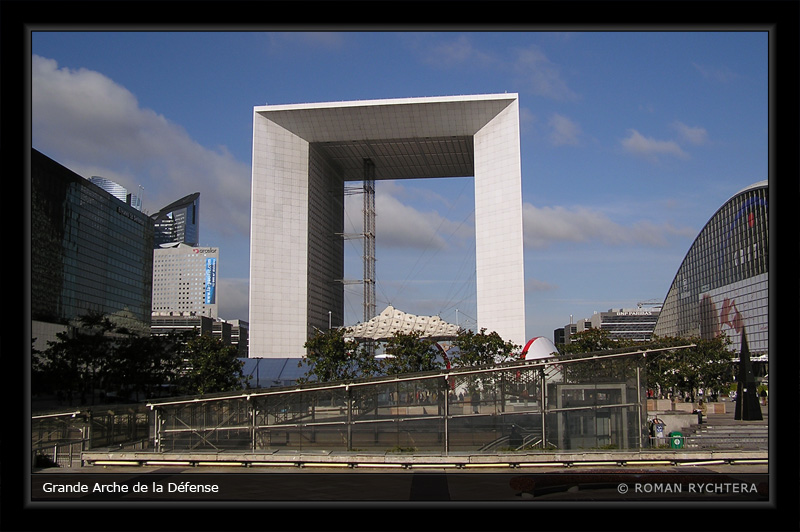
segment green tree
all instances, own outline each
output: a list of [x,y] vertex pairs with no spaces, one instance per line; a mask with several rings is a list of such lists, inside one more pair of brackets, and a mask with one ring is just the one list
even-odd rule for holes
[[243,363],[237,359],[238,352],[235,346],[225,345],[221,339],[215,338],[208,334],[190,337],[183,347],[184,368],[178,381],[180,392],[188,395],[204,394],[237,390],[243,388],[244,376],[242,369]]
[[177,332],[162,336],[146,336],[128,335],[116,342],[116,347],[111,355],[112,359],[105,382],[106,390],[115,392],[118,396],[128,399],[137,399],[141,395],[145,397],[153,397],[161,394],[162,385],[168,385],[176,383],[182,363],[181,349],[185,342]]
[[81,404],[95,403],[95,392],[103,389],[103,383],[111,366],[111,353],[114,347],[113,340],[109,335],[117,328],[108,318],[99,314],[91,313],[78,318],[78,326],[56,334],[57,340],[47,342],[47,347],[44,351],[35,353],[32,362],[32,390],[36,393],[56,393],[71,405],[78,398]]
[[497,332],[486,333],[486,329],[482,328],[479,333],[469,330],[460,330],[453,344],[458,350],[458,355],[452,362],[454,366],[463,367],[471,367],[496,364],[511,361],[514,357],[514,353],[521,348],[509,341],[504,341]]
[[419,332],[406,333],[397,332],[384,343],[384,349],[389,358],[385,359],[386,373],[390,375],[405,373],[438,370],[444,367],[443,361],[437,359],[438,353],[433,340],[422,338]]
[[[588,359],[579,363],[569,364],[564,364],[564,376],[567,382],[583,383],[602,382],[619,382],[631,379],[636,375],[636,370],[648,364],[639,356],[632,357]],[[655,344],[649,341],[643,342],[612,338],[607,330],[592,328],[570,336],[570,343],[559,347],[560,353],[570,358],[581,358],[630,352],[652,348],[661,347],[661,344]],[[689,342],[681,339],[672,344],[673,346],[684,345]]]
[[646,345],[653,348],[692,344],[697,347],[647,354],[647,383],[650,388],[668,390],[680,395],[696,396],[700,388],[710,391],[726,390],[732,381],[732,369],[734,353],[730,349],[731,340],[723,333],[712,339],[703,339],[699,337],[684,338],[664,337],[655,337]]
[[632,345],[630,342],[622,341],[611,338],[609,333],[606,329],[591,328],[569,336],[569,343],[559,346],[563,354],[581,354],[597,352],[626,347]]
[[[478,333],[471,330],[460,330],[453,344],[458,353],[451,361],[452,367],[467,367],[488,366],[513,360],[515,357],[514,353],[520,350],[520,347],[509,341],[504,341],[497,332],[486,333],[486,329],[482,328]],[[476,394],[480,390],[496,389],[497,377],[494,373],[489,373],[481,377],[469,376],[465,378],[466,385],[470,394]]]
[[320,382],[327,382],[345,380],[351,380],[362,377],[367,377],[380,374],[381,367],[366,345],[346,338],[344,329],[331,329],[327,331],[319,331],[303,345],[308,352],[299,363],[297,367],[307,367],[306,373],[298,382],[305,383],[313,381]]

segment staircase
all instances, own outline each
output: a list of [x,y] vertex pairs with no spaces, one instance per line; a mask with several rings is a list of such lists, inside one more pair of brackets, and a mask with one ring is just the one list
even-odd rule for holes
[[735,420],[734,413],[716,414],[710,414],[704,418],[702,424],[695,423],[683,431],[685,442],[685,448],[691,450],[767,450],[769,441],[768,408],[762,406],[762,420],[753,421]]
[[537,448],[541,446],[542,437],[541,428],[527,429],[520,429],[520,435],[522,439],[522,444],[511,446],[509,435],[504,435],[478,449],[481,452],[496,451],[502,449],[511,449],[516,450],[529,449],[533,447]]

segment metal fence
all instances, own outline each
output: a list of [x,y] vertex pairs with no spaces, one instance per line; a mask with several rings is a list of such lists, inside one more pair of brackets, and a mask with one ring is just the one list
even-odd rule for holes
[[147,448],[150,442],[151,412],[143,405],[83,407],[68,411],[33,415],[31,419],[31,446],[33,466],[79,467],[81,463],[81,451],[102,448]]
[[152,412],[152,445],[156,451],[285,450],[310,451],[439,452],[554,449],[634,449],[648,446],[643,388],[645,380],[643,350],[578,358],[555,358],[516,362],[488,367],[458,368],[445,371],[275,389],[248,390],[241,393],[154,401],[147,403]]

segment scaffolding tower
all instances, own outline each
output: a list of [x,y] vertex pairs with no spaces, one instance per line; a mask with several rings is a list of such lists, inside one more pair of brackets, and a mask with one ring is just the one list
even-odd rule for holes
[[363,322],[365,323],[376,316],[376,283],[375,264],[376,260],[375,227],[375,166],[371,159],[365,157],[363,170],[364,179],[361,187],[345,188],[345,194],[363,194],[363,229],[361,233],[336,233],[344,239],[362,238],[363,242],[363,278],[359,280],[351,280],[339,279],[335,281],[344,284],[363,284]]
[[374,317],[376,312],[375,251],[375,218],[376,214],[375,207],[375,166],[371,159],[366,158],[364,162],[363,205],[363,319],[365,323]]

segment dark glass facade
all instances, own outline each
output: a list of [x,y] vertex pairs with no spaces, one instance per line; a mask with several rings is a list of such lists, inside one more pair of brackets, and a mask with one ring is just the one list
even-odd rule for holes
[[100,313],[108,316],[118,325],[149,333],[152,291],[153,239],[153,222],[149,217],[39,152],[32,149],[31,162],[31,316],[33,320],[64,324],[89,313]]
[[162,244],[180,242],[192,246],[199,246],[199,193],[193,193],[170,204],[152,216],[154,223],[154,247],[158,248]]
[[769,258],[768,219],[769,203],[767,182],[763,181],[750,186],[737,193],[715,213],[692,244],[675,277],[664,302],[654,333],[659,336],[695,336],[709,338],[721,333],[728,335],[733,342],[732,348],[739,353],[742,335],[746,334],[751,357],[755,361],[768,361],[768,280]]

